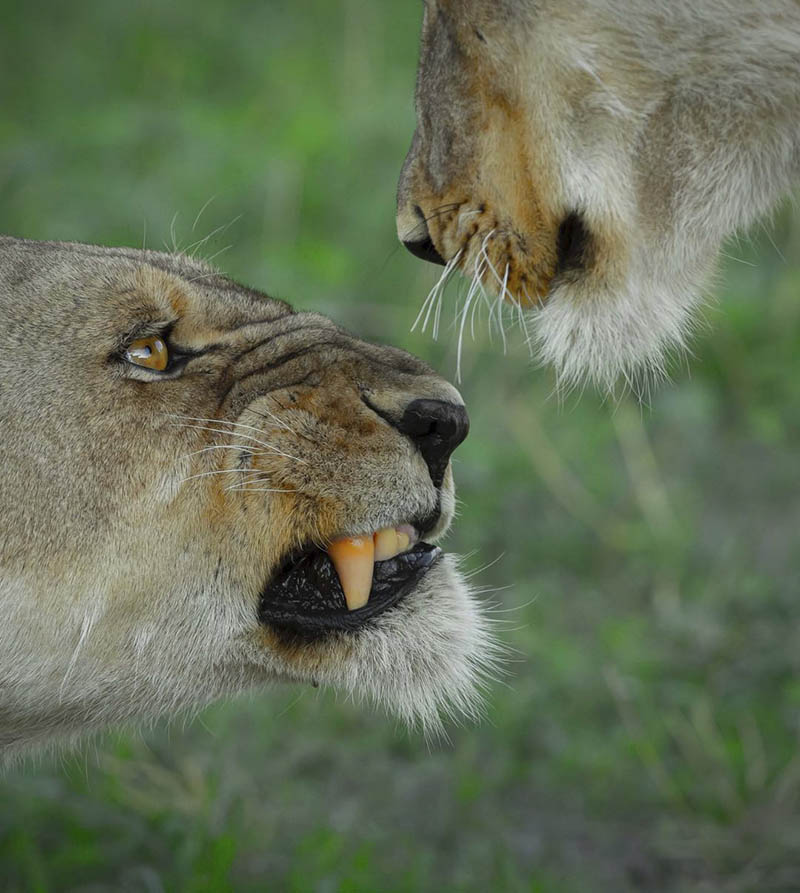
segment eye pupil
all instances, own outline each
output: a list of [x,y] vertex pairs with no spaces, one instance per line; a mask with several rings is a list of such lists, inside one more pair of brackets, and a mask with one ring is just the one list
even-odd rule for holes
[[163,339],[157,336],[151,336],[133,341],[126,350],[125,357],[129,363],[163,372],[168,363],[168,351]]

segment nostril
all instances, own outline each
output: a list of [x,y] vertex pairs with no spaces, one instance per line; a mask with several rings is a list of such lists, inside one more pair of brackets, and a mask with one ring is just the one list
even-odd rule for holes
[[428,467],[431,478],[436,487],[440,487],[452,452],[465,438],[469,430],[469,419],[465,408],[460,405],[438,400],[420,399],[413,401],[407,406],[401,419],[396,427],[416,444]]

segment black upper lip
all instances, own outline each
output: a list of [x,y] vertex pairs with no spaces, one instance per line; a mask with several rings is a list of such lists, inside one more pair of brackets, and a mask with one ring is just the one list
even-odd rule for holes
[[259,620],[280,629],[313,637],[333,631],[354,631],[363,626],[366,622],[393,607],[407,595],[442,554],[439,548],[424,542],[418,542],[413,548],[392,558],[375,564],[370,598],[366,605],[353,611],[348,610],[338,576],[327,554],[317,549],[305,551],[289,560],[263,590],[259,605]]

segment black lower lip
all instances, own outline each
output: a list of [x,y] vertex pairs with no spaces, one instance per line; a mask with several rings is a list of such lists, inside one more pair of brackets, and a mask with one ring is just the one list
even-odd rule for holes
[[259,619],[264,623],[296,633],[315,636],[334,631],[356,631],[367,622],[395,606],[410,592],[441,556],[441,549],[421,541],[408,551],[392,558],[375,564],[370,599],[364,607],[348,612],[338,575],[326,553],[319,551],[306,553],[278,574],[268,585],[262,594],[259,607]]

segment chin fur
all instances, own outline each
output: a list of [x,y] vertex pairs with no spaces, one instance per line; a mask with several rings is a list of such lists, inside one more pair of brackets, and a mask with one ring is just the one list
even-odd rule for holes
[[[542,308],[531,311],[528,329],[535,356],[541,364],[553,366],[556,374],[558,391],[566,392],[589,383],[608,395],[617,394],[620,382],[640,399],[646,398],[651,386],[667,378],[668,359],[672,354],[686,352],[697,323],[698,309],[702,302],[696,281],[662,283],[650,277],[630,277],[623,287],[613,290],[593,289],[589,282],[584,285],[564,284],[555,288]],[[706,273],[699,281],[709,279]]]
[[347,650],[347,659],[325,661],[326,667],[314,678],[355,698],[373,701],[431,738],[444,735],[444,720],[478,719],[483,713],[483,692],[489,680],[497,676],[502,657],[502,647],[491,632],[487,611],[470,592],[452,556],[444,556],[400,606],[379,617],[374,623],[357,634],[330,644],[331,651]]

